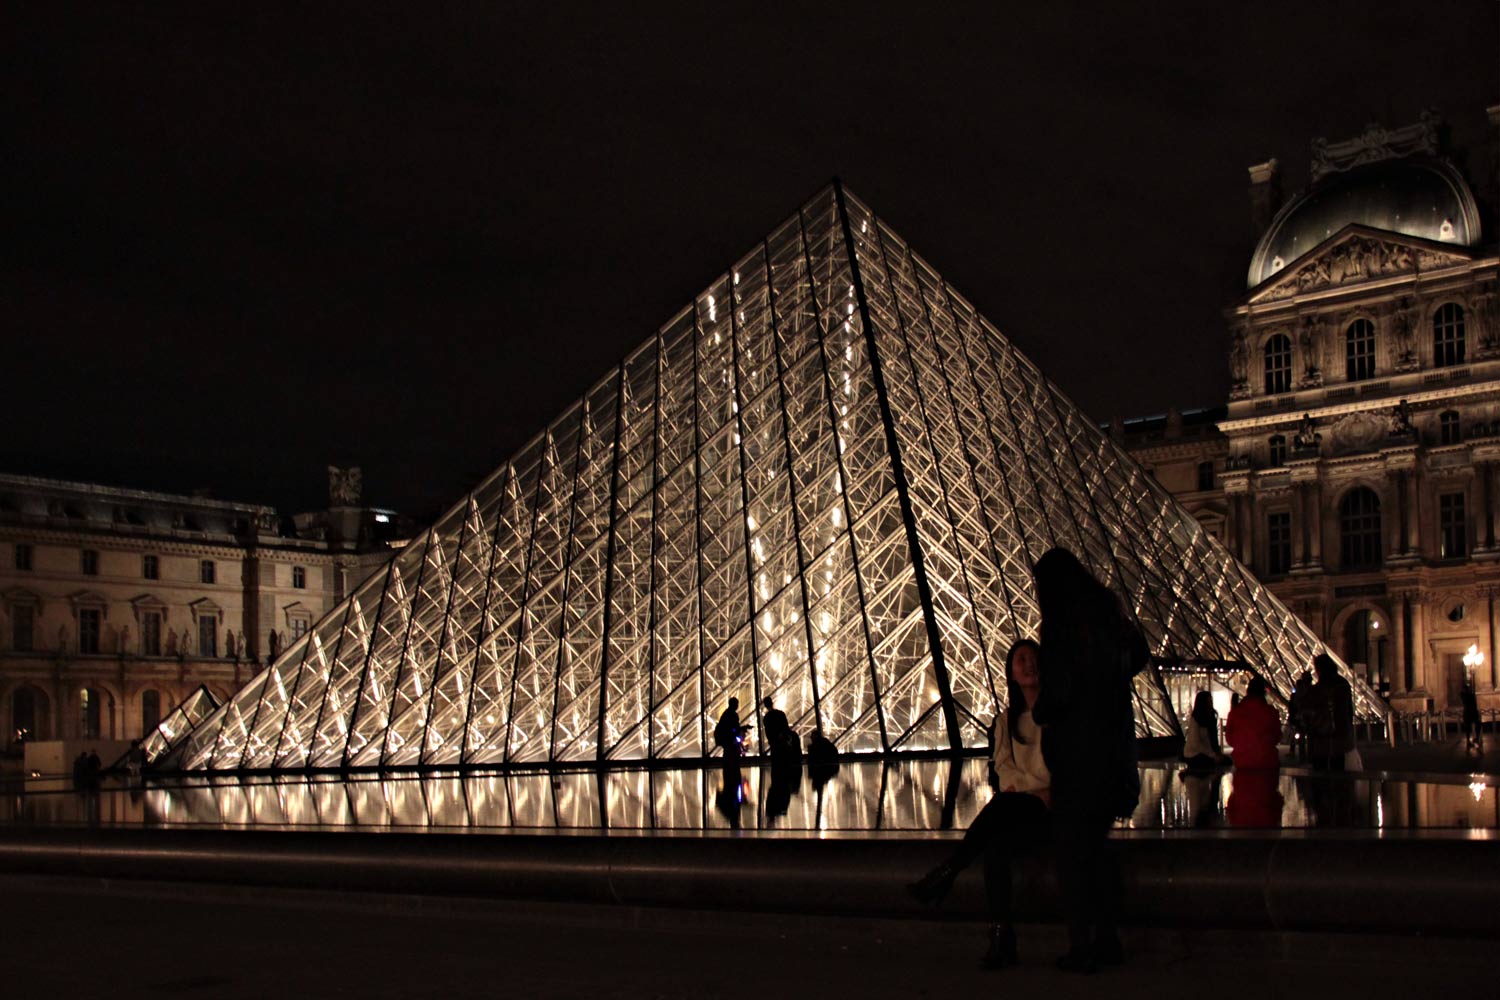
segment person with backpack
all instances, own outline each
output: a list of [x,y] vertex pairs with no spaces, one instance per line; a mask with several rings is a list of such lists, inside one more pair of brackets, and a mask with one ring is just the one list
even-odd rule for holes
[[738,714],[739,703],[737,697],[729,697],[727,709],[721,716],[714,730],[715,745],[723,750],[726,760],[736,760],[743,756],[742,742],[751,727],[741,724]]

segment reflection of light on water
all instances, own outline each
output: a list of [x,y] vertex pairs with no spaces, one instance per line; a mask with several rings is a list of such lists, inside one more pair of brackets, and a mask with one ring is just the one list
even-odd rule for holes
[[1384,828],[1383,801],[1383,797],[1378,792],[1375,799],[1376,807],[1376,819],[1378,828]]
[[1487,788],[1486,782],[1475,780],[1470,783],[1468,787],[1476,803],[1482,801],[1483,795]]

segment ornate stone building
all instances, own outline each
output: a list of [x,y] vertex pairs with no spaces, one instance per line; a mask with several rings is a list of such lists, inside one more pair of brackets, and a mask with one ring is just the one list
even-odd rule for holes
[[392,512],[359,506],[358,485],[342,469],[332,482],[330,510],[285,519],[266,506],[0,474],[0,723],[8,746],[22,729],[30,739],[127,739],[139,736],[202,684],[221,701],[259,670],[257,663],[305,631],[375,567],[390,557],[392,540],[411,533],[410,524]]
[[1480,151],[1480,196],[1446,154],[1440,122],[1430,114],[1405,129],[1376,129],[1345,142],[1314,141],[1310,187],[1280,205],[1276,160],[1251,168],[1252,204],[1262,231],[1250,263],[1246,295],[1229,309],[1231,393],[1216,434],[1183,435],[1181,420],[1153,436],[1147,421],[1126,422],[1121,431],[1135,454],[1291,608],[1399,709],[1456,706],[1464,677],[1474,680],[1483,704],[1499,705],[1500,598],[1500,268],[1493,241],[1497,108],[1490,109],[1491,147]]

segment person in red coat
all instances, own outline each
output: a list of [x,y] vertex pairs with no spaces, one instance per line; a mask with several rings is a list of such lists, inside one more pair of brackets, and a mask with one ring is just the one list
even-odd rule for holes
[[1236,770],[1275,769],[1279,767],[1277,745],[1282,729],[1282,723],[1277,711],[1266,702],[1266,683],[1259,677],[1250,680],[1246,696],[1230,711],[1226,724],[1225,740],[1232,749],[1232,756]]
[[1278,789],[1279,767],[1277,742],[1282,730],[1281,718],[1267,702],[1265,681],[1255,677],[1249,683],[1246,696],[1230,711],[1226,724],[1226,740],[1232,748],[1235,771],[1225,815],[1232,826],[1241,827],[1274,828],[1280,826],[1283,799]]

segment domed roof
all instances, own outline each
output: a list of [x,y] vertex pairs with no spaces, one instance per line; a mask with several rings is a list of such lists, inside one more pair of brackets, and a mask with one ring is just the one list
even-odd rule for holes
[[1476,245],[1481,237],[1478,210],[1467,184],[1453,167],[1441,159],[1385,159],[1330,176],[1284,206],[1263,235],[1252,258],[1247,281],[1248,288],[1258,285],[1349,224],[1356,224],[1435,241],[1468,246]]

